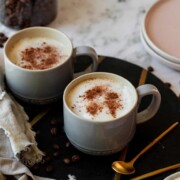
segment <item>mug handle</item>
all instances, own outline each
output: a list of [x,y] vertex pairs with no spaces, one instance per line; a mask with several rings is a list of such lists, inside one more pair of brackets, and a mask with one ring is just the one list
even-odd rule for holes
[[149,84],[144,84],[146,85],[142,85],[138,87],[137,86],[138,100],[138,104],[140,104],[143,97],[147,96],[148,95],[153,95],[152,100],[149,106],[144,110],[138,113],[137,116],[136,120],[137,124],[142,123],[152,118],[157,112],[160,106],[161,100],[161,96],[157,88],[153,85]]
[[[88,46],[79,46],[75,48],[74,49],[75,57],[80,56],[86,55],[90,57],[91,57],[92,61],[91,73],[92,72],[93,72],[97,70],[98,66],[98,56],[95,50],[92,48]],[[79,73],[76,73],[76,77],[78,74]]]

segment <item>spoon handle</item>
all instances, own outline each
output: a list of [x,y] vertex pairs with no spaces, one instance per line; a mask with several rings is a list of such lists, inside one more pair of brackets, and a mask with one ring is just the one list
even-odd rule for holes
[[147,151],[158,142],[167,134],[179,124],[179,122],[177,122],[173,124],[161,134],[156,138],[148,145],[138,154],[131,160],[131,163],[133,163],[142,155]]
[[176,164],[173,165],[169,166],[168,166],[164,168],[159,169],[145,174],[141,175],[131,179],[129,180],[141,180],[146,178],[151,177],[155,175],[157,175],[164,172],[178,168],[180,168],[180,163]]

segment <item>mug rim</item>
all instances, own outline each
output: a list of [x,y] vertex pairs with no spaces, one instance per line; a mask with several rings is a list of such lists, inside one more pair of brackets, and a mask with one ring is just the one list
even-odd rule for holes
[[[64,109],[65,107],[67,111],[80,120],[88,122],[99,123],[104,123],[113,122],[124,118],[128,116],[135,108],[138,102],[138,94],[135,88],[130,81],[123,77],[117,74],[106,72],[92,72],[80,76],[72,80],[66,87],[63,94],[63,103]],[[85,77],[90,77],[94,75],[104,75],[102,74],[109,76],[115,76],[115,77],[123,79],[123,81],[127,82],[128,84],[134,92],[133,94],[135,95],[135,99],[134,103],[127,112],[123,115],[119,117],[113,118],[109,120],[93,120],[93,121],[90,119],[82,117],[73,112],[69,107],[66,100],[68,88],[69,89],[71,85],[77,82],[75,81],[79,81],[79,80],[84,78]]]
[[[31,27],[25,28],[17,32],[16,32],[11,36],[9,38],[6,42],[4,46],[4,48],[3,52],[5,59],[4,57],[4,61],[6,61],[12,65],[14,67],[20,70],[27,72],[44,72],[51,71],[57,68],[58,68],[64,64],[72,57],[73,53],[73,47],[72,42],[68,36],[68,35],[63,32],[59,30],[57,30],[53,28],[49,27],[35,26],[36,27]],[[26,69],[19,66],[15,64],[9,59],[7,51],[7,47],[10,42],[11,42],[12,38],[13,38],[19,35],[20,34],[26,33],[26,32],[30,31],[34,31],[36,30],[41,31],[45,30],[43,31],[54,31],[56,33],[61,34],[61,36],[63,36],[69,41],[70,45],[71,48],[70,53],[67,58],[64,62],[54,67],[45,69],[38,69],[40,70],[36,69],[34,70],[30,69]]]

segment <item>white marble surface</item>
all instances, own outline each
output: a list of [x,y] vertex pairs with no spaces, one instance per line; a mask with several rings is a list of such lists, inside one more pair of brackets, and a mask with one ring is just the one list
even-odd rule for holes
[[[149,7],[153,3],[157,1],[155,0],[98,0],[94,1],[90,0],[59,0],[59,10],[57,18],[49,26],[60,30],[64,32],[72,39],[74,46],[87,45],[94,47],[99,55],[102,55],[114,57],[125,60],[138,65],[145,68],[151,65],[154,69],[154,74],[164,82],[170,82],[172,85],[172,89],[179,97],[180,91],[180,71],[176,71],[162,64],[156,59],[148,55],[141,43],[139,34],[140,30],[140,25],[142,21],[144,14]],[[4,32],[6,35],[11,36],[15,31],[4,26],[0,23],[0,32]],[[1,49],[0,55],[0,59],[3,59]]]

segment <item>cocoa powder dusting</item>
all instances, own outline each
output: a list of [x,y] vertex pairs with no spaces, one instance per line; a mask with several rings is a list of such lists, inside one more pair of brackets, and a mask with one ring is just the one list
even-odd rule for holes
[[105,99],[106,99],[105,103],[108,107],[111,115],[115,118],[116,116],[116,111],[118,108],[122,108],[122,105],[119,101],[119,97],[117,93],[113,92],[107,92],[106,95]]
[[87,91],[86,92],[84,97],[91,100],[95,98],[97,96],[101,96],[103,92],[104,88],[105,87],[99,86],[97,86]]
[[53,65],[58,63],[59,61],[60,55],[58,51],[55,47],[49,45],[44,42],[43,42],[41,46],[36,48],[32,47],[27,48],[23,51],[21,53],[22,60],[26,63],[28,63],[28,65],[22,65],[23,68],[30,69],[39,69],[39,70],[51,68]]
[[[117,109],[122,108],[123,108],[120,97],[116,92],[114,92],[106,87],[104,86],[95,86],[94,88],[87,90],[83,96],[80,96],[84,98],[82,99],[87,99],[90,103],[88,104],[86,108],[87,112],[94,116],[95,115],[102,111],[103,107],[107,107],[109,111],[113,118],[116,118],[116,113]],[[103,103],[99,104],[95,102],[99,95],[104,97],[104,99]]]
[[88,112],[93,115],[94,115],[101,111],[103,107],[99,105],[96,103],[93,102],[91,103],[86,107],[87,111]]
[[107,92],[106,94],[106,98],[105,96],[106,100],[117,99],[119,98],[118,94],[114,92]]
[[117,101],[115,100],[108,100],[106,101],[105,102],[106,106],[107,105],[111,115],[115,118],[116,116],[116,110],[121,107],[123,106]]

